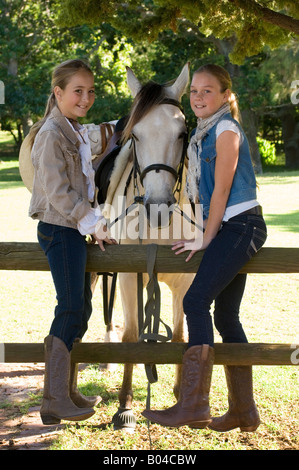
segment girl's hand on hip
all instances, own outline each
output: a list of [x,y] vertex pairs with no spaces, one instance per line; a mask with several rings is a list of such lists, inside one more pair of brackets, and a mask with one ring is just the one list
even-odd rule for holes
[[187,262],[192,258],[195,253],[201,249],[203,241],[201,237],[196,239],[190,240],[181,240],[177,242],[173,243],[172,248],[173,251],[176,251],[175,255],[177,255],[186,251],[190,251],[190,253],[186,259],[186,263]]
[[211,240],[208,241],[208,240],[203,237],[200,237],[192,240],[181,240],[173,243],[172,246],[172,250],[177,252],[175,254],[177,255],[186,251],[191,251],[186,259],[186,262],[188,262],[198,250],[199,251],[206,249],[209,244]]

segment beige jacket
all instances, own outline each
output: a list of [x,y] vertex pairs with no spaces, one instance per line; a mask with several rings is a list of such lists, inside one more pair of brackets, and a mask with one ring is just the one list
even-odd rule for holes
[[38,219],[45,222],[77,229],[77,222],[86,215],[92,206],[88,199],[86,178],[82,171],[81,161],[79,153],[79,142],[74,132],[59,109],[55,106],[36,136],[32,150],[31,156],[35,171],[32,195],[29,211],[29,215],[34,219]]

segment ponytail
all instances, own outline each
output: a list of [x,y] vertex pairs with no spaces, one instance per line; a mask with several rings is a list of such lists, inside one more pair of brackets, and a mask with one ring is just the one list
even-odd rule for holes
[[232,117],[240,123],[241,121],[241,117],[238,102],[235,93],[231,92],[230,96],[228,100],[228,101],[230,105],[230,109]]
[[56,99],[53,90],[48,99],[44,115],[42,119],[34,124],[31,128],[29,132],[28,139],[29,144],[32,148],[36,135],[42,126],[45,122],[47,118],[56,104]]

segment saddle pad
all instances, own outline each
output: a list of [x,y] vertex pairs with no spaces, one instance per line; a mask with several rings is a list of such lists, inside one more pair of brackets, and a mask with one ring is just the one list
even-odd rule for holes
[[98,189],[97,196],[97,200],[99,205],[103,204],[106,200],[107,195],[111,177],[115,164],[116,159],[122,147],[118,145],[103,159],[98,168],[95,174],[95,184]]

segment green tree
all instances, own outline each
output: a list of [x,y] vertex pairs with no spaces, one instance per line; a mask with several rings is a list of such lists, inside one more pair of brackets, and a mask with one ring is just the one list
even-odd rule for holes
[[299,35],[299,7],[298,2],[278,0],[269,2],[268,0],[159,0],[145,0],[140,2],[129,0],[125,3],[114,0],[60,0],[61,9],[60,22],[65,25],[73,25],[85,23],[98,26],[104,22],[109,23],[129,37],[139,40],[144,39],[155,40],[160,32],[169,29],[176,30],[179,19],[185,19],[191,22],[207,37],[212,35],[220,39],[235,37],[236,39],[230,58],[232,62],[241,64],[246,57],[255,55],[262,51],[266,44],[273,48],[285,43],[294,35]]
[[[299,43],[296,41],[292,41],[288,46],[284,45],[268,54],[267,60],[265,60],[261,66],[261,72],[269,77],[269,83],[270,97],[267,103],[258,110],[261,117],[261,128],[262,136],[275,143],[277,147],[285,153],[286,167],[290,169],[295,169],[299,168],[299,117],[298,98],[297,100],[299,84],[298,80],[299,76]],[[295,96],[292,97],[293,92]]]
[[126,83],[126,66],[132,66],[135,72],[143,82],[154,79],[161,83],[177,76],[183,64],[199,53],[203,57],[207,57],[213,49],[205,40],[203,35],[192,30],[187,22],[181,22],[177,36],[171,31],[161,32],[159,41],[151,42],[143,40],[136,43],[105,22],[99,27],[92,28],[86,25],[67,27],[57,25],[56,16],[59,12],[59,5],[56,0],[29,0],[25,2],[18,0],[0,0],[0,79],[5,83],[5,104],[0,106],[0,116],[1,128],[12,132],[19,147],[31,124],[39,119],[43,114],[50,89],[51,71],[55,65],[65,59],[79,57],[88,60],[95,73],[95,80],[97,99],[88,116],[88,121],[97,123],[117,119],[127,113],[132,99]]
[[[0,0],[0,79],[5,83],[5,104],[0,106],[0,116],[2,129],[11,131],[15,138],[17,146],[21,144],[23,136],[23,131],[27,132],[32,121],[42,114],[40,109],[44,109],[50,86],[50,71],[59,58],[63,56],[64,45],[68,34],[67,29],[58,31],[53,21],[50,11],[51,1],[45,0],[29,0],[25,2],[20,0]],[[17,137],[13,131],[17,129]]]
[[[5,84],[5,103],[0,105],[0,121],[2,129],[10,131],[15,139],[17,147],[21,145],[23,138],[28,132],[31,124],[41,118],[44,112],[46,102],[50,92],[51,73],[55,65],[64,60],[77,57],[90,61],[96,72],[97,93],[102,98],[94,108],[94,114],[89,116],[96,122],[102,122],[110,118],[113,111],[117,114],[124,111],[125,106],[124,102],[129,100],[129,93],[124,86],[125,80],[125,64],[129,65],[130,60],[126,58],[131,51],[130,47],[112,27],[108,25],[93,30],[85,25],[70,28],[57,26],[55,16],[59,9],[56,0],[0,0],[0,80]],[[110,95],[112,99],[106,99]]]
[[[273,106],[273,95],[270,88],[277,88],[279,80],[268,74],[263,67],[263,61],[267,61],[270,55],[269,50],[275,50],[281,46],[291,44],[299,34],[299,6],[297,2],[290,1],[244,0],[146,0],[139,2],[132,0],[122,3],[115,0],[102,1],[96,0],[61,0],[61,13],[58,18],[60,24],[76,25],[82,22],[97,26],[105,22],[110,24],[128,37],[138,42],[147,41],[154,43],[157,38],[160,44],[162,36],[172,30],[178,39],[172,38],[172,51],[174,55],[177,51],[174,42],[179,43],[179,38],[184,41],[180,28],[184,25],[184,33],[186,38],[189,31],[197,32],[210,46],[214,53],[213,61],[225,66],[232,75],[234,86],[239,95],[244,127],[248,135],[253,159],[257,173],[262,171],[259,148],[256,138],[261,125],[264,121],[264,109]],[[282,108],[280,117],[285,140],[284,149],[288,156],[292,150],[292,158],[287,158],[288,167],[299,167],[299,161],[295,148],[299,140],[292,135],[299,133],[296,117],[297,111],[292,107],[291,112],[284,112],[291,106],[289,102],[287,107]],[[287,126],[287,117],[292,114],[292,132]],[[194,59],[193,66],[200,62],[201,48]],[[204,53],[201,57],[205,62],[209,56]],[[163,66],[159,60],[159,67],[163,70]],[[276,124],[278,116],[274,117]]]

